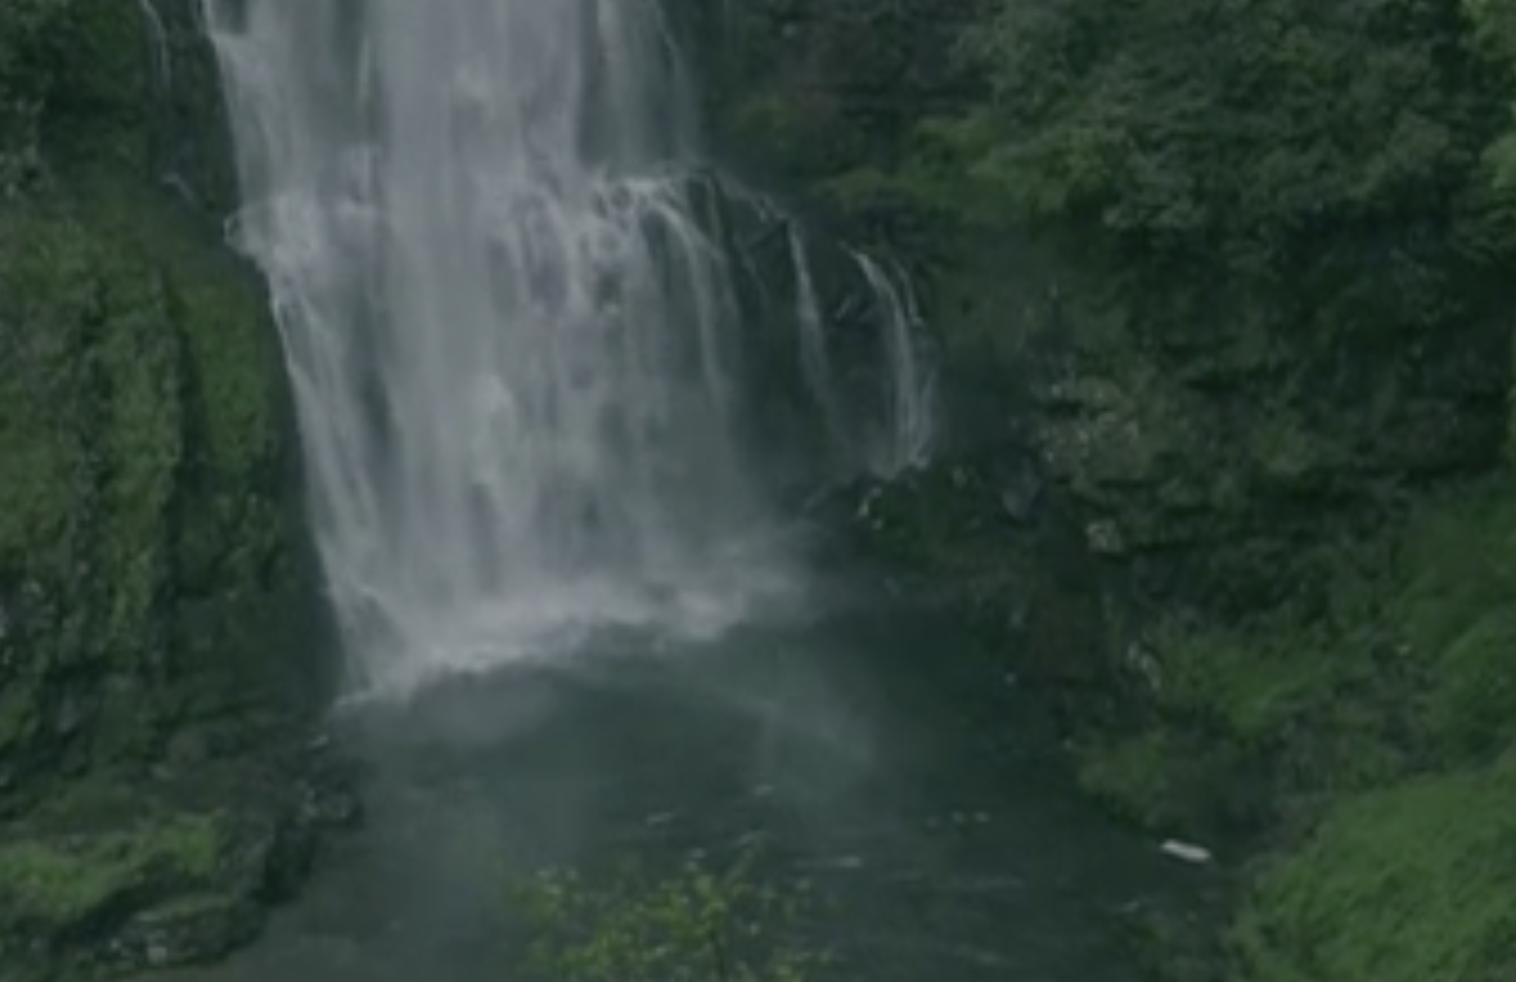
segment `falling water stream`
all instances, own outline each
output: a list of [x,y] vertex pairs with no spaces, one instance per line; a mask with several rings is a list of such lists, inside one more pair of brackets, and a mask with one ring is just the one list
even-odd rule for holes
[[1003,978],[1111,982],[1132,977],[1110,942],[1109,916],[1148,876],[1149,853],[1080,808],[1045,766],[1051,744],[1029,708],[949,625],[923,625],[883,606],[827,605],[839,591],[805,570],[770,494],[767,459],[750,438],[768,380],[748,369],[754,344],[784,344],[833,446],[853,442],[860,469],[887,476],[926,461],[934,445],[933,382],[908,284],[873,256],[852,256],[876,323],[882,389],[868,420],[844,408],[806,247],[792,233],[793,293],[787,338],[764,339],[738,296],[743,266],[712,219],[683,63],[654,0],[204,0],[226,87],[244,196],[231,233],[266,274],[295,392],[316,538],[349,663],[347,734],[373,766],[371,823],[257,949],[205,978],[291,982],[461,982],[503,977],[495,860],[523,869],[628,851],[672,860],[757,832],[780,842],[783,869],[834,881],[843,914],[832,926],[849,979]]
[[655,623],[664,630],[702,632],[730,624],[791,578],[763,538],[770,525],[736,435],[742,398],[735,344],[739,320],[725,257],[702,228],[683,164],[689,153],[678,64],[655,6],[621,2],[270,3],[211,3],[212,21],[229,90],[246,200],[236,237],[268,274],[295,384],[312,488],[316,531],[359,687],[395,688],[436,673],[572,645],[581,628],[605,622]]

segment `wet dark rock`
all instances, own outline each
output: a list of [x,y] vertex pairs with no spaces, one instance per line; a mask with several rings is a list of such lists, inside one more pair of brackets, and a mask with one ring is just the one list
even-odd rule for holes
[[1028,526],[1034,523],[1040,515],[1048,488],[1046,477],[1028,460],[1023,460],[1020,466],[998,477],[1000,504],[1006,516],[1014,523],[1021,526]]
[[136,914],[122,928],[111,943],[110,956],[125,967],[156,969],[214,961],[255,939],[261,930],[263,913],[259,906],[248,901],[219,895],[193,896]]

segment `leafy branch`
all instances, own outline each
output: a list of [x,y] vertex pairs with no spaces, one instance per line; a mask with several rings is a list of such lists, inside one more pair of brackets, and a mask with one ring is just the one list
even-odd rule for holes
[[609,878],[591,880],[574,871],[544,871],[516,893],[533,935],[526,961],[533,976],[560,982],[806,982],[828,959],[795,943],[794,934],[809,900],[804,885],[788,892],[760,882],[754,871],[754,856],[750,851],[721,873],[693,861],[674,874],[655,878],[628,866]]

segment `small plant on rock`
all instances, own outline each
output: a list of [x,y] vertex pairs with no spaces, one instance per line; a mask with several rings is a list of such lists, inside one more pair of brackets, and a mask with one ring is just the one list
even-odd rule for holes
[[533,977],[556,982],[808,982],[826,962],[825,956],[794,942],[794,935],[805,904],[805,887],[786,892],[760,883],[753,874],[752,855],[746,855],[724,872],[717,873],[694,861],[672,875],[654,878],[628,868],[602,882],[568,870],[539,873],[520,893],[532,933],[528,961]]

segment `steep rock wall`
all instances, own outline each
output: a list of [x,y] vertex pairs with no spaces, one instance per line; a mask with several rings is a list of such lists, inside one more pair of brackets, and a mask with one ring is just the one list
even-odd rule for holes
[[259,279],[224,249],[219,231],[230,188],[212,60],[198,31],[195,0],[18,0],[0,6],[0,655],[0,870],[0,977],[7,982],[67,966],[79,975],[209,955],[256,929],[258,902],[286,888],[308,846],[296,764],[327,693],[329,649],[299,511],[298,473],[277,341]]

